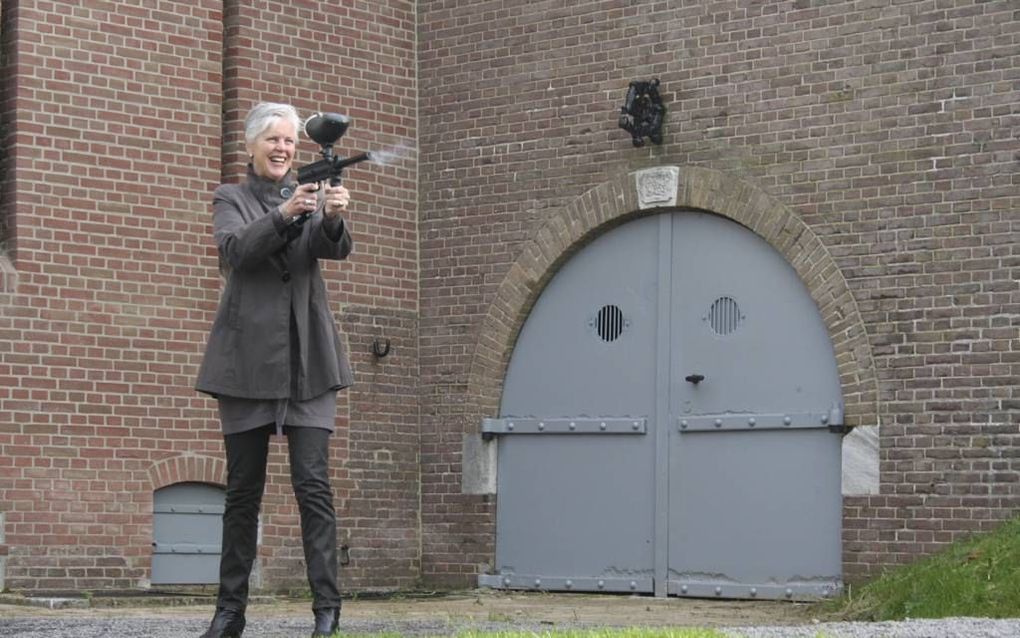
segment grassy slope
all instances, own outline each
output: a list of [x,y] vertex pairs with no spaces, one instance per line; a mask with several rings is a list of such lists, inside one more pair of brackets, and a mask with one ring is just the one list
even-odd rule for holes
[[1004,524],[993,533],[977,536],[954,545],[942,552],[891,572],[864,586],[849,588],[843,597],[824,605],[824,609],[846,620],[898,620],[906,618],[932,618],[962,616],[999,618],[1020,616],[1020,518]]

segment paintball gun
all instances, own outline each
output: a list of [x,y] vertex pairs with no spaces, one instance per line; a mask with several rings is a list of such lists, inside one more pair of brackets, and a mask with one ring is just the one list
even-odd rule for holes
[[[360,162],[372,159],[371,153],[363,152],[348,158],[340,157],[334,154],[333,146],[346,132],[351,119],[344,115],[335,113],[316,113],[307,120],[304,127],[306,134],[321,147],[322,159],[298,169],[298,184],[317,183],[328,179],[331,186],[337,186],[341,184],[342,173],[345,168]],[[301,226],[311,215],[303,213],[292,222],[296,226]]]

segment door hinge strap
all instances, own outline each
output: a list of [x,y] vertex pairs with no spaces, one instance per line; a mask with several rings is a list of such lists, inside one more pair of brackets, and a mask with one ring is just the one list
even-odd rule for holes
[[732,413],[677,417],[675,426],[679,432],[771,430],[782,429],[832,429],[842,426],[842,411],[834,409],[826,412],[798,413],[756,414],[752,413],[736,414]]
[[653,592],[653,579],[645,576],[638,576],[633,578],[621,577],[554,577],[539,575],[497,574],[480,574],[478,578],[479,586],[500,589],[549,591],[611,592],[615,593],[632,592]]
[[487,418],[482,420],[482,433],[503,435],[516,434],[646,434],[646,418],[554,418],[550,419],[530,418]]
[[743,599],[756,599],[810,601],[833,597],[842,591],[842,581],[838,578],[827,579],[816,582],[793,582],[785,584],[767,583],[758,584],[738,583],[728,579],[715,582],[697,579],[691,580],[681,578],[667,580],[667,593],[674,596],[704,598]]

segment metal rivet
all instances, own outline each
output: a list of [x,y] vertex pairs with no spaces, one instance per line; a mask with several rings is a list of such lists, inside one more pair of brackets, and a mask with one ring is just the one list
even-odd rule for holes
[[514,424],[515,423],[511,422],[507,424],[507,429],[512,431],[513,429],[514,431]]
[[686,594],[688,591],[688,586],[686,585],[682,585],[681,588],[681,592],[682,594]]
[[576,423],[574,422],[570,422],[569,427],[570,430],[575,430],[576,428]]
[[637,586],[637,585],[636,581],[631,581],[629,585],[631,590],[636,590]]
[[534,582],[535,588],[540,587],[541,583],[541,580],[537,578],[536,578]]
[[504,578],[504,582],[503,580],[504,586],[510,587],[509,586],[511,585],[511,579],[509,578]]
[[718,587],[718,585],[715,589],[715,593],[717,596],[721,595],[722,591],[721,587]]
[[793,422],[792,421],[791,417],[787,416],[785,416],[783,420],[784,425],[789,425]]
[[748,423],[750,427],[754,427],[756,424],[756,419],[753,417],[752,417],[748,419]]
[[640,422],[636,421],[634,421],[632,425],[632,429],[637,430],[640,428]]
[[541,431],[545,429],[545,423],[543,422],[539,422],[538,427],[539,430]]
[[757,593],[757,589],[752,587],[750,590],[750,596],[752,597],[756,597]]
[[791,589],[787,588],[785,591],[785,596],[788,598],[792,597],[793,593]]
[[570,581],[569,578],[565,583],[566,588],[572,588],[573,584],[571,579]]
[[714,424],[717,427],[721,427],[722,423],[722,420],[720,419],[715,419]]
[[688,422],[685,418],[683,421],[682,419],[680,424],[682,429],[686,429],[688,426]]
[[603,580],[599,580],[597,584],[598,588],[602,589],[605,585],[605,583]]
[[828,423],[829,419],[828,415],[823,415],[821,418],[821,423],[825,424]]
[[605,422],[601,422],[599,428],[600,426],[600,430],[604,430],[603,431],[607,429],[607,425]]

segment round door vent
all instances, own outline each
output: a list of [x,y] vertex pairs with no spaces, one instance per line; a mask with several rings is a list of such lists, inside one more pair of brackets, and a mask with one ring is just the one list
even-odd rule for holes
[[733,298],[726,296],[722,296],[714,301],[709,311],[708,320],[712,330],[719,335],[725,336],[734,333],[740,326],[744,318],[737,303]]
[[614,341],[619,338],[625,327],[623,312],[618,306],[609,304],[602,307],[598,312],[595,321],[595,328],[598,335],[603,341],[610,342]]

